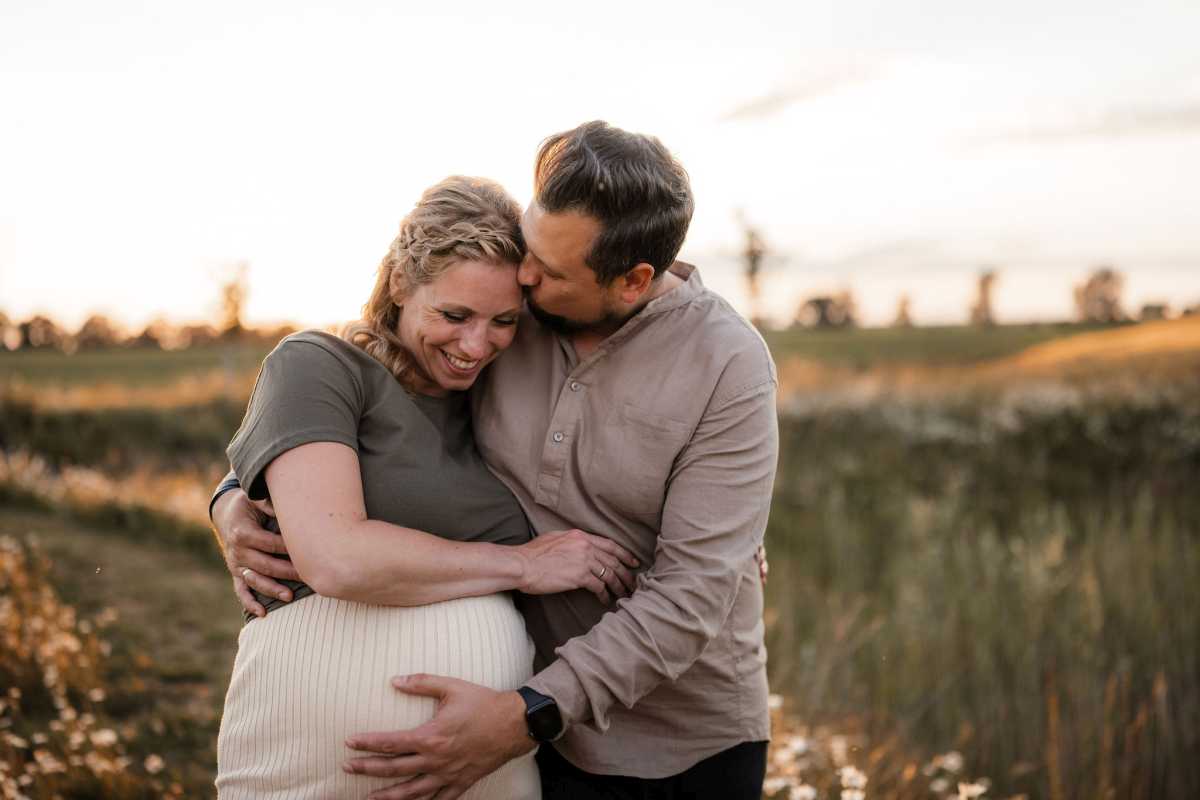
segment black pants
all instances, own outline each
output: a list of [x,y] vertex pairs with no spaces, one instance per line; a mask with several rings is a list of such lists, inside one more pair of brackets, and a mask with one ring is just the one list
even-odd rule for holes
[[537,755],[544,800],[760,800],[766,767],[767,741],[742,743],[705,759],[683,772],[667,778],[647,779],[625,776],[596,775],[579,769],[567,761],[549,744],[542,745]]

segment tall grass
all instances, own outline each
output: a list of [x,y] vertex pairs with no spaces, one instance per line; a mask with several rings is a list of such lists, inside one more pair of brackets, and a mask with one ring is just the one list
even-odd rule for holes
[[100,629],[112,620],[108,614],[93,620],[79,618],[73,607],[63,604],[47,579],[48,565],[28,544],[5,536],[0,539],[0,690],[0,797],[10,800],[37,800],[70,797],[100,797],[124,800],[181,796],[183,787],[168,778],[163,758],[155,753],[137,752],[129,745],[137,731],[114,720],[105,710],[109,690],[104,665],[111,648],[100,636]]
[[881,404],[787,415],[781,421],[781,465],[767,541],[775,577],[767,589],[772,686],[790,697],[802,720],[857,718],[872,741],[894,735],[929,753],[953,744],[1004,793],[1024,793],[1032,797],[1195,797],[1200,789],[1200,638],[1194,615],[1200,596],[1200,404],[1112,398],[1042,405]]
[[224,459],[224,450],[244,411],[246,400],[222,398],[201,404],[186,404],[169,408],[47,409],[0,394],[0,449],[12,451],[20,449],[36,452],[56,467],[68,465],[101,467],[114,472],[124,472],[149,467],[174,470],[208,468]]

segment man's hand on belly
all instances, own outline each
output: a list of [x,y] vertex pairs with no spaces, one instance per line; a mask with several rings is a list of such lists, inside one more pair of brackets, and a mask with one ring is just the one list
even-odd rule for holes
[[528,734],[524,700],[514,691],[500,692],[461,680],[431,675],[417,674],[394,679],[393,684],[399,691],[438,699],[438,709],[432,720],[414,729],[394,732],[356,734],[346,741],[351,749],[371,752],[377,755],[350,759],[343,768],[350,773],[411,779],[371,794],[370,800],[416,800],[437,795],[438,800],[455,800],[480,779],[510,760],[533,750],[536,745]]

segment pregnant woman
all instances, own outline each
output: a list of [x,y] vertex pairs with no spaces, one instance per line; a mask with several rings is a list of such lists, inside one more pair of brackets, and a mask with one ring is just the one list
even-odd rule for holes
[[[250,498],[271,502],[299,577],[292,602],[248,622],[241,633],[219,737],[217,786],[220,798],[360,798],[395,781],[343,773],[344,739],[353,732],[410,728],[432,717],[434,700],[395,692],[390,676],[418,672],[448,675],[497,689],[517,689],[531,676],[532,648],[509,590],[543,594],[585,587],[602,597],[627,594],[633,557],[605,538],[567,530],[533,538],[517,501],[487,469],[475,449],[465,390],[512,341],[522,304],[515,273],[523,255],[518,206],[498,185],[479,179],[453,177],[427,190],[402,226],[382,264],[362,321],[349,327],[342,338],[312,330],[287,337],[265,360],[241,427],[227,450],[235,472]],[[533,755],[510,762],[474,786],[466,797],[529,800],[541,796]]]

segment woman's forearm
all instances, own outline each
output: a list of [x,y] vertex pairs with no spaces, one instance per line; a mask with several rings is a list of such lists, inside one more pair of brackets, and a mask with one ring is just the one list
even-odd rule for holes
[[417,530],[374,520],[357,520],[321,531],[304,543],[288,541],[286,529],[284,537],[301,578],[320,595],[380,605],[415,606],[462,597],[482,595],[519,588],[525,572],[524,559],[518,548],[488,543],[452,541]]
[[525,572],[522,554],[515,548],[486,543],[453,541],[411,528],[367,518],[357,455],[353,449],[340,443],[316,442],[295,447],[278,456],[265,468],[266,481],[286,547],[301,578],[319,594],[375,604],[410,606],[519,588]]
[[320,595],[381,605],[412,606],[515,589],[539,595],[586,588],[604,602],[632,591],[634,581],[628,569],[638,564],[629,552],[605,538],[577,530],[548,532],[519,546],[454,541],[400,525],[367,519],[357,456],[354,450],[340,443],[319,442],[302,445],[281,454],[266,468],[266,481],[286,546],[298,575]]

